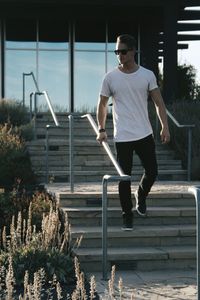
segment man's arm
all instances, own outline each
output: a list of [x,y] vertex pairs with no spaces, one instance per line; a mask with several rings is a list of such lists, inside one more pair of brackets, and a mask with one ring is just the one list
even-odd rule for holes
[[[105,130],[106,121],[107,115],[107,105],[109,97],[104,96],[100,95],[97,107],[97,117],[98,129],[101,130],[101,129]],[[107,136],[106,131],[102,131],[104,132],[99,132],[96,139],[101,143],[107,140]]]
[[162,143],[168,143],[170,140],[170,136],[167,117],[166,108],[161,94],[159,88],[157,88],[150,91],[150,95],[155,105],[157,114],[160,121],[161,126],[161,130],[160,134]]

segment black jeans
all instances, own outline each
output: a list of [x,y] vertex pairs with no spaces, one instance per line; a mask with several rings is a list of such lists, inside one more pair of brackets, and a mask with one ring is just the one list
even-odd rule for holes
[[[139,157],[142,165],[144,169],[144,173],[140,181],[138,189],[138,199],[145,200],[150,190],[156,179],[158,172],[157,162],[156,158],[155,145],[154,139],[152,135],[150,135],[142,139],[136,141],[126,142],[116,142],[117,159],[124,173],[131,176],[132,171],[133,159],[133,154],[134,150]],[[119,181],[119,196],[122,209],[123,213],[130,213],[133,207],[131,196],[131,181]]]

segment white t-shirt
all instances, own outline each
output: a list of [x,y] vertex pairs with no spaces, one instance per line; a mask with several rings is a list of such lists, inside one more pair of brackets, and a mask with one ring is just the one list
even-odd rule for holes
[[156,78],[153,72],[141,66],[140,66],[138,70],[135,72],[127,74],[121,71],[117,68],[107,73],[104,77],[100,93],[103,96],[112,97],[113,101],[113,114],[114,136],[114,140],[118,142],[135,141],[143,138],[151,134],[152,134],[152,128],[149,120],[148,111],[148,95],[150,91],[158,87],[157,83]]

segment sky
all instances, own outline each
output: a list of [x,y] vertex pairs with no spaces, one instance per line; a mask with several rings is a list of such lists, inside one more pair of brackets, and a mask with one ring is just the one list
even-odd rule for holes
[[[184,64],[184,63],[188,65],[190,64],[193,65],[196,70],[196,79],[199,84],[200,84],[200,40],[198,41],[185,41],[181,43],[188,43],[189,47],[190,48],[186,49],[178,50],[178,63],[180,64]],[[188,31],[186,32],[181,32],[179,33],[186,34],[196,34],[200,35],[200,31]],[[197,20],[193,21],[183,21],[180,23],[199,23],[200,25],[200,20]],[[198,7],[193,7],[192,9],[186,8],[186,10],[200,10],[200,6]]]

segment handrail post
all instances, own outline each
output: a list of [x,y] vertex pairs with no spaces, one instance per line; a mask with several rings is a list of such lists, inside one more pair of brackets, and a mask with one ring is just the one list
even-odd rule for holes
[[[125,174],[116,160],[107,142],[102,142],[102,144],[108,155],[114,166],[116,170],[119,175],[118,176],[104,175],[102,182],[102,274],[103,280],[107,280],[107,226],[108,228],[107,223],[108,223],[107,218],[107,210],[108,206],[107,191],[108,181],[126,181],[131,180],[131,176]],[[98,129],[96,124],[94,120],[90,114],[82,115],[82,119],[83,118],[87,117],[95,133],[98,134]]]
[[48,184],[49,180],[49,131],[50,125],[46,125],[46,146],[45,144],[46,148],[46,152],[45,159],[46,163],[45,168],[46,174],[45,178],[46,176],[46,184]]
[[33,126],[34,132],[34,139],[36,139],[36,123],[37,109],[37,93],[34,93],[34,122]]
[[103,280],[107,280],[107,209],[108,205],[107,194],[108,174],[103,177],[102,184],[102,252],[103,250],[102,257],[102,274]]
[[104,175],[102,182],[102,278],[103,280],[107,280],[107,259],[107,234],[108,221],[107,214],[108,205],[107,190],[108,182],[111,181],[124,181],[131,180],[131,176],[126,175],[120,176],[122,175],[114,176],[108,175]]
[[68,116],[69,120],[69,152],[70,156],[69,165],[70,173],[69,171],[70,177],[70,190],[72,194],[74,191],[74,141],[73,136],[74,122],[74,118],[72,114],[71,114]]
[[188,166],[187,170],[188,168],[187,173],[188,173],[187,176],[188,174],[187,178],[189,182],[191,179],[191,168],[192,152],[192,127],[189,127],[188,130],[188,164],[187,168]]
[[22,94],[23,92],[22,98],[23,108],[25,105],[25,73],[22,74],[23,80],[22,78],[23,82],[23,89]]
[[22,95],[22,101],[24,107],[25,105],[25,76],[29,76],[31,75],[34,81],[37,91],[39,92],[39,89],[35,78],[33,72],[29,72],[31,73],[22,73],[22,79],[23,83],[22,83],[23,85],[22,90],[23,88]]
[[196,263],[197,283],[197,300],[200,300],[200,278],[199,274],[200,268],[200,255],[199,251],[200,241],[200,224],[199,220],[200,204],[200,186],[196,186],[198,187],[189,187],[188,191],[192,193],[195,197],[196,207],[196,253],[197,251],[196,258],[197,262]]
[[30,123],[32,121],[33,115],[33,106],[32,101],[33,103],[32,98],[34,94],[33,92],[31,93],[30,94]]

